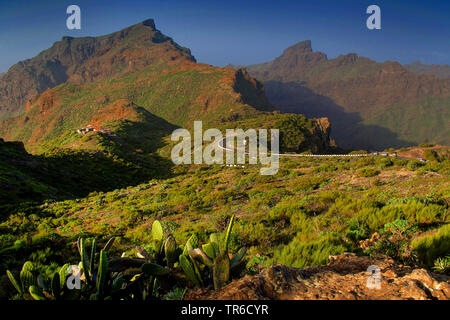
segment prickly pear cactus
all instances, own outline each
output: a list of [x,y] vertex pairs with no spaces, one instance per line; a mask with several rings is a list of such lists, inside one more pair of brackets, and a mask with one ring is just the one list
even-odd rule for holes
[[163,241],[164,235],[163,229],[161,223],[157,220],[156,219],[153,223],[152,228],[152,233],[153,239],[160,242]]
[[223,254],[214,259],[213,272],[213,277],[214,289],[217,290],[221,288],[225,285],[226,285],[230,278],[230,262],[229,258],[227,254]]
[[29,292],[35,301],[36,300],[46,300],[46,298],[42,292],[42,290],[37,286],[33,285],[29,287]]
[[200,280],[197,276],[197,272],[195,271],[195,267],[193,263],[191,262],[189,257],[186,255],[182,254],[179,258],[179,262],[182,269],[188,277],[194,284],[195,285],[200,287],[201,286],[201,282]]
[[20,280],[22,284],[22,291],[24,292],[28,291],[28,288],[33,285],[36,285],[37,281],[37,280],[34,274],[35,268],[34,270],[34,266],[30,261],[26,261],[21,270],[20,275]]
[[172,267],[174,263],[178,260],[177,251],[177,244],[175,238],[171,235],[169,235],[165,242],[164,246],[166,262],[169,267]]

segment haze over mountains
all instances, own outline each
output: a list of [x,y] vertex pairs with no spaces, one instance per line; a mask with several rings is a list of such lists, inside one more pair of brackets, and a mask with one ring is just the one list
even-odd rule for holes
[[332,134],[339,146],[349,148],[379,149],[412,145],[427,141],[450,144],[450,79],[442,79],[432,75],[417,74],[409,71],[397,62],[378,63],[367,58],[361,57],[354,53],[342,55],[335,59],[328,59],[325,53],[313,52],[310,41],[304,41],[286,49],[281,56],[267,63],[247,66],[248,72],[257,79],[263,82],[270,101],[283,112],[302,113],[309,117],[328,117],[333,127]]
[[404,65],[405,68],[410,71],[415,73],[422,74],[427,74],[434,75],[441,78],[450,78],[450,65],[439,65],[435,64],[431,65],[425,65],[418,61],[412,63]]

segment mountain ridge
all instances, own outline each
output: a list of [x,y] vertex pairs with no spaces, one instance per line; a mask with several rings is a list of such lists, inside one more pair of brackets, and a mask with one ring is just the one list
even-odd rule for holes
[[[379,63],[353,53],[341,55],[333,59],[328,59],[325,53],[313,52],[310,41],[303,41],[284,50],[283,54],[271,61],[246,67],[250,75],[263,82],[269,100],[283,112],[302,113],[309,117],[328,117],[333,125],[333,129],[338,145],[349,148],[384,149],[382,148],[409,146],[428,141],[444,144],[450,144],[449,138],[450,132],[446,129],[450,114],[446,106],[450,105],[450,79],[441,79],[431,75],[416,74],[405,69],[400,63],[393,61]],[[440,127],[443,131],[436,136],[435,127]]]

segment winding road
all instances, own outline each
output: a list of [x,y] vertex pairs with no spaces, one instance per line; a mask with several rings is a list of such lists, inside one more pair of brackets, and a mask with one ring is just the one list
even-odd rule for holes
[[[364,157],[373,156],[373,154],[329,154],[325,155],[305,154],[283,154],[274,153],[273,155],[281,157]],[[227,137],[226,137],[221,140],[219,140],[218,145],[221,149],[229,151],[235,151],[237,150],[233,148],[235,147],[227,146],[226,143]],[[245,154],[249,154],[249,152],[245,151]],[[233,138],[230,142],[234,142]],[[229,136],[231,138],[235,136]]]

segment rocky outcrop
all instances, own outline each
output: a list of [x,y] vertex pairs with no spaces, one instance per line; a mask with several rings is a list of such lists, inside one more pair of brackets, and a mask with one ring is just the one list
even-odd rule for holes
[[241,68],[236,71],[234,84],[234,88],[237,92],[241,94],[241,98],[243,103],[254,106],[257,106],[258,109],[262,111],[271,111],[276,110],[266,97],[264,88],[261,82],[250,76],[245,68]]
[[[398,265],[391,259],[385,256],[373,257],[358,257],[353,254],[346,253],[338,256],[331,256],[329,265],[302,269],[291,268],[280,265],[275,265],[262,271],[259,275],[247,276],[232,283],[218,291],[199,289],[189,292],[186,297],[187,300],[263,300],[267,299],[278,300],[385,300],[389,299],[402,300],[450,300],[450,277],[431,273],[424,269],[417,269]],[[367,286],[370,275],[367,271],[370,266],[375,266],[379,267],[380,285],[378,290],[375,286]]]
[[315,124],[313,127],[311,131],[316,141],[315,142],[319,147],[318,151],[322,152],[327,151],[331,148],[330,147],[336,146],[336,144],[334,140],[330,138],[331,132],[331,125],[328,119],[329,118],[317,118],[319,119],[315,119]]
[[260,80],[263,81],[278,79],[285,81],[294,81],[298,78],[299,74],[304,74],[314,67],[327,61],[327,57],[324,53],[312,51],[311,42],[312,41],[308,40],[296,44],[284,50],[283,54],[260,70],[254,66],[249,66],[249,71]]

